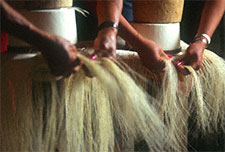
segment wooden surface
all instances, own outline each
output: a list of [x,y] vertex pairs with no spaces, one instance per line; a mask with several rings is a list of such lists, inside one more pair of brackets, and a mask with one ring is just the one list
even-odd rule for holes
[[183,8],[184,0],[142,0],[140,1],[133,1],[133,10],[134,20],[135,22],[154,23],[169,23],[180,22],[182,17]]
[[14,8],[17,9],[26,9],[30,10],[35,9],[49,9],[65,7],[72,7],[73,1],[74,0],[19,0],[21,1],[16,0],[12,0],[7,2]]

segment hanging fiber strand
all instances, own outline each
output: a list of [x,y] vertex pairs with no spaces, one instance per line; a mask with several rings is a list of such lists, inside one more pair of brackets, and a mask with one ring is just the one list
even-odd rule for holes
[[[4,108],[1,112],[1,135],[4,139],[4,143],[1,146],[1,150],[10,151],[53,151],[57,150],[62,151],[114,151],[116,145],[127,145],[130,137],[135,138],[141,135],[147,141],[148,145],[151,150],[162,150],[165,144],[167,131],[162,122],[159,118],[156,111],[150,106],[148,94],[137,86],[134,81],[111,61],[108,59],[103,59],[97,62],[92,61],[81,55],[77,56],[85,65],[94,77],[92,78],[87,77],[86,73],[82,69],[75,74],[59,82],[54,81],[47,70],[47,65],[39,63],[42,59],[38,56],[25,61],[19,61],[8,62],[4,68],[5,75],[2,80],[5,82],[12,81],[12,84],[18,86],[13,89],[15,92],[13,96],[12,90],[4,88],[10,86],[6,83],[1,84],[2,89],[1,104]],[[14,72],[18,74],[16,78],[13,74]],[[16,106],[16,112],[13,110]],[[23,71],[24,68],[28,71]]]
[[[137,133],[142,135],[147,142],[151,150],[158,150],[163,148],[165,137],[165,132],[166,130],[163,126],[163,124],[158,117],[156,111],[150,107],[148,97],[142,89],[138,87],[132,79],[111,61],[105,58],[102,59],[99,64],[93,64],[94,62],[82,56],[77,55],[94,76],[94,78],[86,77],[85,72],[77,74],[70,78],[71,79],[69,83],[72,89],[71,92],[67,91],[69,99],[66,100],[67,102],[68,111],[72,111],[76,113],[68,115],[69,121],[65,124],[69,126],[68,130],[75,129],[72,131],[75,135],[71,135],[69,141],[78,141],[70,144],[69,143],[70,149],[74,149],[82,151],[114,151],[115,141],[126,145],[127,140],[131,137],[136,137]],[[81,141],[88,143],[83,144],[89,146],[82,147],[75,145]],[[83,101],[80,100],[80,96],[84,96]],[[73,106],[77,110],[70,110]],[[79,120],[74,119],[75,114],[77,117]],[[79,90],[76,95],[75,90]],[[78,126],[79,128],[74,128],[74,126]],[[69,118],[70,115],[74,118]],[[77,131],[79,130],[86,130],[84,131]],[[76,82],[80,82],[77,85]],[[74,102],[76,101],[80,101],[82,102]]]
[[169,139],[173,139],[183,150],[187,145],[184,141],[187,136],[187,123],[188,117],[192,117],[196,125],[195,132],[204,134],[205,135],[217,132],[218,129],[224,132],[225,126],[225,105],[225,86],[225,73],[224,69],[225,65],[225,61],[214,53],[206,49],[203,56],[203,66],[197,73],[193,68],[186,66],[190,74],[186,76],[179,73],[175,70],[174,65],[170,61],[166,61],[166,70],[164,74],[156,75],[144,67],[142,65],[137,55],[133,54],[119,57],[125,63],[120,63],[123,70],[128,72],[131,77],[137,82],[135,83],[142,85],[155,100],[150,102],[158,111],[166,125],[169,133]]
[[115,147],[120,146],[121,150],[125,149],[130,143],[130,139],[137,140],[145,140],[148,146],[150,151],[179,151],[186,148],[187,144],[187,122],[188,118],[192,118],[196,125],[195,132],[207,134],[221,130],[225,131],[225,102],[224,98],[225,88],[225,72],[224,74],[225,61],[211,51],[205,50],[203,57],[203,65],[200,70],[196,71],[190,67],[186,67],[191,74],[185,76],[176,71],[175,67],[169,60],[165,60],[166,65],[166,69],[165,73],[156,75],[144,67],[136,54],[122,56],[118,56],[118,61],[114,62],[106,58],[95,61],[90,60],[79,53],[77,56],[84,64],[93,77],[88,77],[84,68],[67,78],[56,81],[39,55],[30,59],[24,60],[11,60],[2,64],[1,87],[1,112],[0,137],[3,139],[1,143],[1,151],[53,151],[57,150],[62,151],[115,151]]

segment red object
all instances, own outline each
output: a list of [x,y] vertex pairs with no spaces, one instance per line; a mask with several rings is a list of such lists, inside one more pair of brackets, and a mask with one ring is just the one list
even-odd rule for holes
[[1,41],[0,52],[4,52],[7,51],[8,43],[8,34],[3,32],[1,34]]
[[166,55],[171,59],[173,56],[171,55]]
[[96,60],[97,59],[97,55],[94,55],[94,54],[90,56],[91,61],[92,60]]
[[178,66],[183,64],[181,61],[177,63]]

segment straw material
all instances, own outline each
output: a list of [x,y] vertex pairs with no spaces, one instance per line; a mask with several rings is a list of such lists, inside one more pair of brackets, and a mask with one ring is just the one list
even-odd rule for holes
[[190,67],[187,67],[191,74],[186,76],[178,73],[171,62],[166,60],[166,72],[158,75],[154,74],[142,65],[137,55],[130,55],[118,57],[118,61],[114,62],[106,58],[103,58],[97,61],[92,61],[80,54],[76,56],[82,61],[93,77],[88,77],[86,72],[83,68],[78,72],[67,78],[57,81],[51,76],[46,64],[39,62],[44,60],[38,56],[34,58],[25,60],[12,60],[2,65],[1,84],[1,124],[0,122],[1,151],[73,151],[114,151],[118,147],[123,150],[130,146],[131,139],[136,140],[142,139],[146,141],[150,151],[176,151],[185,150],[187,145],[187,121],[189,117],[192,117],[196,123],[196,132],[202,132],[207,135],[209,133],[215,132],[219,129],[225,130],[225,110],[224,95],[225,89],[224,84],[225,76],[224,71],[225,61],[210,51],[206,50],[203,57],[203,67],[197,72]]
[[225,100],[225,81],[224,83],[225,73],[224,69],[225,65],[225,61],[209,50],[205,50],[203,57],[203,67],[197,72],[192,68],[188,66],[186,67],[190,73],[190,75],[185,76],[175,70],[174,65],[170,61],[166,61],[166,73],[156,75],[141,65],[141,63],[137,55],[130,55],[119,57],[119,59],[125,62],[123,70],[128,72],[136,82],[137,84],[141,84],[155,100],[151,104],[157,109],[168,129],[169,133],[169,138],[180,146],[180,150],[184,150],[186,146],[188,126],[187,125],[188,118],[191,117],[196,125],[194,133],[202,133],[205,135],[216,132],[222,129],[224,132],[225,126],[225,106],[224,108]]
[[[92,78],[88,77],[83,69],[68,78],[56,82],[49,74],[50,71],[46,71],[44,64],[37,64],[41,59],[39,56],[29,60],[8,62],[4,67],[1,88],[1,103],[2,107],[1,116],[1,136],[4,140],[1,146],[1,150],[10,151],[53,151],[57,150],[62,151],[114,151],[116,145],[120,145],[121,150],[125,146],[129,146],[130,138],[135,138],[141,135],[146,140],[151,150],[160,150],[164,147],[167,131],[162,122],[159,118],[156,111],[149,105],[149,97],[146,92],[139,87],[133,80],[110,60],[104,58],[99,61],[92,61],[81,55],[77,55],[94,77]],[[40,65],[35,68],[34,65]]]

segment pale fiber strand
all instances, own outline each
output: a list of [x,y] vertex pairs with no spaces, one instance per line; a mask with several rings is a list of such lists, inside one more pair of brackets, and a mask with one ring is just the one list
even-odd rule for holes
[[[149,82],[142,78],[144,75],[147,79],[151,80],[150,87],[151,96],[155,98],[157,103],[151,102],[151,104],[159,110],[163,117],[162,117],[168,127],[169,135],[173,140],[177,141],[177,144],[181,144],[182,140],[186,138],[186,134],[183,133],[182,128],[186,126],[187,127],[187,117],[193,117],[194,121],[198,123],[197,132],[202,132],[205,134],[218,130],[219,128],[224,130],[225,126],[224,127],[225,110],[224,103],[225,105],[224,94],[225,89],[224,87],[225,73],[224,69],[225,65],[224,60],[216,55],[210,51],[206,50],[203,57],[203,67],[197,72],[190,67],[187,67],[191,73],[191,75],[183,76],[183,80],[182,84],[188,93],[188,87],[192,83],[192,88],[191,95],[189,101],[186,95],[181,93],[177,88],[181,80],[176,73],[177,73],[174,69],[170,62],[166,62],[166,71],[164,75],[162,81],[162,75],[158,75],[153,74],[144,67],[141,64],[138,57],[134,55],[119,57],[119,59],[123,61],[129,65],[132,69],[128,68],[125,64],[119,64],[125,66],[123,70],[128,72],[137,83],[142,85],[146,89],[150,88],[148,86]],[[141,75],[141,78],[138,74],[134,74],[137,73]],[[184,145],[181,145],[181,149]],[[163,114],[162,109],[164,112]]]
[[[166,61],[166,71],[164,75],[155,75],[141,65],[138,56],[129,56],[121,59],[129,66],[121,62],[117,63],[118,67],[111,61],[107,59],[103,59],[99,61],[91,61],[80,55],[78,56],[86,66],[94,78],[87,77],[85,71],[81,70],[68,78],[63,80],[61,84],[57,84],[53,79],[48,77],[49,73],[46,65],[39,65],[37,69],[31,68],[36,66],[40,59],[35,59],[35,62],[30,60],[23,62],[15,61],[6,65],[2,70],[1,85],[1,118],[0,129],[1,145],[1,151],[54,151],[57,149],[61,151],[114,151],[115,144],[120,143],[124,145],[128,144],[128,138],[132,136],[135,140],[140,136],[147,141],[150,150],[155,151],[166,150],[179,151],[179,148],[184,148],[186,135],[183,130],[187,125],[187,117],[193,117],[198,124],[196,130],[197,133],[202,132],[206,135],[225,128],[225,102],[224,98],[225,88],[225,75],[224,70],[225,64],[224,60],[210,51],[205,50],[203,58],[203,67],[197,72],[189,67],[188,68],[192,75],[180,77],[170,62]],[[179,86],[182,81],[185,90],[188,91],[188,86],[192,83],[192,95],[188,104],[187,102],[187,95],[180,90]],[[12,103],[12,89],[9,85],[9,79],[11,82],[15,92],[15,101]],[[167,125],[166,129],[162,121]],[[149,91],[149,96],[145,91]],[[19,75],[14,76],[15,72]]]
[[[157,76],[149,71],[144,67],[142,65],[139,60],[137,56],[132,55],[130,56],[126,56],[125,58],[121,57],[119,59],[127,63],[133,70],[126,67],[122,69],[126,70],[132,76],[134,80],[136,80],[137,84],[141,84],[145,89],[152,88],[148,91],[153,98],[151,98],[151,105],[158,109],[158,112],[164,122],[168,128],[168,133],[169,137],[167,141],[165,140],[168,145],[174,144],[173,151],[184,149],[186,145],[183,141],[184,141],[186,137],[183,132],[183,130],[187,124],[186,120],[184,118],[188,115],[185,105],[184,107],[185,101],[187,105],[187,97],[183,97],[183,96],[178,94],[176,90],[178,86],[178,80],[176,71],[171,62],[166,60],[166,71],[164,75],[161,74]],[[171,149],[171,147],[164,146],[165,150]],[[139,73],[142,77],[140,77],[135,73]],[[142,79],[143,76],[146,76],[147,79]],[[126,64],[120,64],[123,66]],[[187,113],[183,113],[182,110],[185,112]]]
[[[116,66],[113,62],[108,59],[104,58],[103,60],[102,58],[102,63],[103,67],[107,67],[120,85],[121,91],[119,92],[122,92],[124,97],[127,97],[122,100],[124,102],[122,103],[127,103],[124,108],[128,108],[126,109],[130,111],[129,112],[128,114],[119,113],[118,116],[127,116],[126,120],[130,120],[134,122],[128,122],[134,125],[133,127],[137,129],[136,133],[137,132],[142,134],[141,135],[145,139],[149,146],[150,150],[158,150],[162,149],[165,145],[158,145],[159,143],[163,143],[160,138],[162,137],[164,141],[165,139],[163,130],[161,130],[161,126],[163,126],[157,115],[156,111],[150,107],[149,103],[149,99],[150,99],[146,94],[144,90],[137,86],[133,80],[125,73]],[[121,110],[117,110],[117,114],[118,112],[122,112],[124,111],[122,108]],[[158,137],[160,133],[161,137]]]
[[[91,61],[81,56],[78,56],[90,71],[95,77],[89,80],[93,82],[96,78],[99,81],[97,85],[96,83],[93,87],[100,86],[104,87],[103,88],[101,93],[99,90],[91,90],[91,95],[90,93],[89,99],[91,102],[90,98],[93,97],[93,93],[99,92],[98,95],[98,103],[100,98],[105,98],[104,101],[106,103],[110,101],[111,107],[112,108],[108,109],[109,113],[112,109],[112,114],[108,113],[107,115],[103,115],[105,120],[111,119],[111,123],[112,121],[112,118],[116,120],[116,125],[114,129],[122,133],[122,139],[125,143],[127,138],[128,134],[138,132],[143,132],[147,133],[146,138],[153,138],[150,140],[148,139],[149,146],[154,149],[157,143],[157,149],[163,145],[158,143],[163,141],[161,134],[165,132],[164,131],[157,116],[155,112],[150,109],[148,102],[147,97],[142,93],[143,91],[137,87],[135,83],[132,83],[132,79],[129,79],[129,75],[122,75],[123,72],[118,68],[113,67],[113,63],[109,60],[105,59],[102,60],[101,65],[105,70],[99,66],[95,64]],[[135,125],[142,125],[142,127],[134,126],[134,128],[130,126],[133,122],[130,122],[130,116],[126,112],[127,110],[132,111],[131,116],[137,117],[137,119],[131,118],[140,122]],[[92,130],[85,130],[87,135],[85,136],[94,139]],[[94,141],[105,141],[105,138],[113,138],[105,134],[104,136],[104,140],[100,139]],[[112,142],[107,144],[112,146],[109,146],[109,149],[113,150]],[[99,110],[92,106],[93,113]],[[92,119],[98,120],[99,118],[92,115]],[[125,82],[118,79],[122,78],[127,78]],[[154,127],[153,129],[148,131],[148,127]],[[96,126],[96,121],[92,124]],[[106,130],[112,130],[112,128],[108,128]],[[95,143],[92,144],[94,145],[88,148],[94,147]],[[113,117],[105,117],[108,116],[113,115]],[[145,124],[147,123],[151,124],[150,126]],[[111,125],[112,127],[112,123],[107,126],[109,127]],[[89,88],[93,88],[89,84]],[[142,106],[143,102],[146,105]],[[92,121],[91,118],[89,118],[89,121]],[[96,131],[101,133],[101,130]],[[98,104],[102,106],[103,103]],[[131,105],[132,110],[129,109]],[[110,72],[106,72],[107,69]],[[113,74],[117,72],[117,75]],[[134,91],[136,93],[130,93]],[[145,121],[150,119],[151,121]],[[162,141],[158,141],[159,138]],[[102,113],[103,108],[100,112]],[[99,71],[96,73],[97,69]],[[134,90],[129,90],[131,88]],[[153,119],[154,123],[152,123]],[[135,100],[140,99],[137,101]],[[130,102],[133,101],[134,103]],[[96,128],[95,126],[92,127]],[[154,136],[152,135],[157,134]],[[142,107],[142,109],[139,108]],[[161,133],[158,132],[161,131]]]
[[225,83],[225,63],[224,59],[220,58],[214,53],[210,51],[206,50],[205,51],[204,56],[205,60],[203,60],[203,61],[204,68],[201,73],[200,72],[198,73],[202,84],[204,100],[206,104],[209,111],[209,118],[208,116],[209,122],[207,128],[208,133],[209,132],[213,132],[218,130],[216,129],[221,129],[225,131]]

